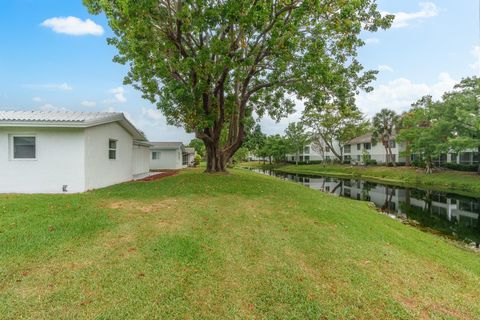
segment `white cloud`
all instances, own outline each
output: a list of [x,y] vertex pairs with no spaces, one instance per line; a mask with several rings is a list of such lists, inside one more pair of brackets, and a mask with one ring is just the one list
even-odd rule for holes
[[97,24],[93,21],[89,19],[83,20],[72,16],[67,17],[54,17],[46,20],[41,23],[41,26],[51,28],[54,32],[77,36],[88,35],[101,36],[104,32],[103,27]]
[[40,97],[34,97],[31,99],[35,102],[41,102],[44,100]]
[[410,80],[405,78],[399,78],[391,81],[386,84],[382,84],[375,87],[373,92],[360,94],[357,99],[357,105],[367,115],[372,116],[383,108],[393,109],[398,113],[408,110],[413,102],[426,95],[432,95],[435,99],[439,99],[446,91],[450,91],[457,82],[447,73],[441,73],[438,78],[436,83],[429,85],[425,83],[414,83]]
[[[409,26],[412,21],[430,18],[438,15],[439,11],[436,5],[432,2],[419,2],[420,10],[415,12],[401,12],[393,13],[395,16],[392,26],[392,28],[403,28]],[[388,12],[382,12],[385,14],[391,14]]]
[[55,90],[70,91],[74,89],[69,85],[66,83],[61,83],[59,84],[29,84],[25,85],[25,87],[35,89],[48,89]]
[[121,86],[119,86],[119,87],[111,89],[108,91],[109,93],[114,95],[114,99],[109,99],[103,100],[103,103],[108,104],[112,104],[125,103],[127,100],[124,94],[125,92],[124,88]]
[[380,71],[385,71],[392,72],[394,71],[393,68],[387,65],[380,65],[376,68]]
[[377,44],[381,41],[377,38],[368,38],[364,40],[366,44]]
[[480,71],[480,45],[479,47],[478,45],[474,47],[471,52],[474,58],[475,58],[475,62],[472,64],[470,64],[470,67],[478,74]]
[[69,111],[71,110],[62,107],[52,106],[54,105],[48,103],[39,107],[40,110],[45,111]]
[[94,101],[85,100],[81,102],[81,104],[82,106],[91,108],[95,107],[97,103]]

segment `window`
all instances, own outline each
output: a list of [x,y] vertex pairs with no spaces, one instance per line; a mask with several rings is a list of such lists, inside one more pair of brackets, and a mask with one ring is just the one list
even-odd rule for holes
[[303,162],[304,158],[303,156],[300,156],[300,160],[298,161]]
[[152,160],[158,160],[160,159],[160,155],[161,153],[157,151],[158,152],[153,151],[155,152],[152,152]]
[[453,163],[457,163],[457,156],[459,156],[455,153],[452,153],[451,156],[451,162]]
[[36,159],[36,136],[13,136],[13,159]]
[[111,139],[109,139],[109,159],[114,160],[117,158],[117,140]]
[[327,161],[330,161],[330,156],[325,156],[325,160]]
[[357,144],[357,149],[358,151],[361,150],[361,144]]
[[330,152],[330,149],[327,145],[325,148],[325,152]]
[[470,152],[463,152],[461,153],[460,154],[460,163],[465,164],[470,164],[471,162],[471,157],[472,153]]
[[345,145],[344,148],[344,152],[346,153],[350,153],[351,151],[351,146],[349,145]]
[[295,157],[293,155],[291,158],[291,161],[295,161]]
[[308,146],[307,145],[304,149],[304,154],[309,154],[310,152],[310,147]]
[[361,161],[361,156],[359,155],[357,155],[357,161]]
[[371,149],[371,143],[364,143],[364,149],[369,150]]
[[396,148],[396,142],[394,140],[390,140],[389,143],[389,147],[392,148]]
[[310,156],[305,156],[304,158],[305,162],[309,162],[310,160]]

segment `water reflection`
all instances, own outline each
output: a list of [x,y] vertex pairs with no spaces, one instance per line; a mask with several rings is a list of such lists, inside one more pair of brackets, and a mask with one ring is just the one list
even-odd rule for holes
[[253,171],[300,183],[313,189],[358,200],[369,201],[373,203],[384,212],[399,218],[413,220],[419,223],[421,227],[459,239],[474,243],[478,249],[480,242],[480,199],[448,193],[412,188],[407,188],[392,186],[355,179],[341,179],[337,178],[291,174],[287,174],[269,170],[255,169]]

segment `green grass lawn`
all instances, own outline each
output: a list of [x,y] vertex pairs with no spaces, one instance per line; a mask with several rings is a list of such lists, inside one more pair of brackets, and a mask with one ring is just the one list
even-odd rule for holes
[[[425,174],[423,170],[409,167],[397,167],[375,166],[364,167],[360,166],[338,165],[329,165],[316,164],[312,165],[297,165],[275,166],[269,167],[282,172],[315,175],[325,175],[350,178],[360,178],[371,181],[388,183],[403,186],[408,186],[425,188],[429,188],[441,191],[457,192],[462,194],[480,197],[480,175],[473,173],[468,173],[456,171],[445,171],[429,174]],[[258,167],[263,165],[260,163],[243,163],[244,166],[253,165]]]
[[364,203],[321,193],[296,184],[240,170],[232,170],[230,175],[208,175],[195,168],[159,181],[128,183],[79,195],[0,195],[0,319],[65,319],[237,319],[412,319],[425,318],[448,319],[480,319],[480,256],[445,239],[423,232],[382,215]]

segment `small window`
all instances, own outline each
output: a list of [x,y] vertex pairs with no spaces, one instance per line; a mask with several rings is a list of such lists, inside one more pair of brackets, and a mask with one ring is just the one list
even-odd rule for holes
[[13,159],[36,159],[36,137],[32,136],[13,136]]
[[392,148],[396,148],[396,144],[395,140],[390,140],[389,143],[389,147]]
[[361,150],[361,144],[357,144],[357,149],[358,151]]
[[330,149],[327,145],[325,148],[325,152],[330,152]]
[[371,149],[371,143],[364,143],[364,149],[369,150]]
[[114,160],[117,158],[117,140],[109,139],[109,159]]
[[159,160],[160,158],[160,152],[152,152],[152,160]]
[[351,151],[351,145],[345,145],[344,148],[344,153],[350,153]]
[[311,147],[307,146],[305,147],[304,148],[304,154],[309,154],[310,152],[310,148]]

